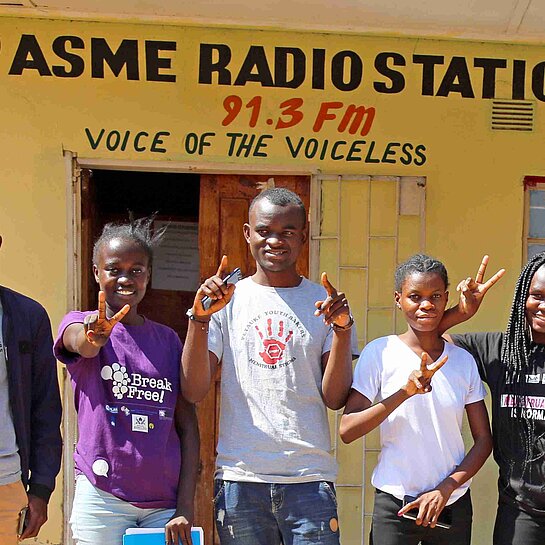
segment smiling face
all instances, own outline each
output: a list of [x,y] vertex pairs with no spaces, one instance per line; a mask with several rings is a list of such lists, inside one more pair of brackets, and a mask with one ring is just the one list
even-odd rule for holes
[[532,331],[533,340],[541,344],[545,344],[545,266],[541,266],[535,273],[530,284],[528,295],[525,306],[526,310],[526,319]]
[[244,225],[244,235],[250,246],[251,253],[257,264],[257,280],[265,276],[276,288],[300,283],[300,278],[296,271],[296,263],[306,239],[306,223],[303,218],[301,208],[293,204],[283,206],[275,205],[265,198],[256,202],[250,211],[249,222]]
[[448,299],[448,293],[443,279],[438,273],[432,272],[421,273],[417,272],[412,272],[405,277],[402,284],[401,292],[395,292],[395,298],[396,302],[403,312],[408,325],[415,331],[428,332],[435,331],[438,327],[445,310]]
[[120,238],[115,238],[105,241],[98,249],[97,262],[93,267],[95,278],[101,290],[105,292],[107,309],[112,314],[118,311],[126,304],[131,305],[131,312],[136,312],[137,306],[145,294],[151,271],[149,265],[148,255],[140,245],[132,240]]

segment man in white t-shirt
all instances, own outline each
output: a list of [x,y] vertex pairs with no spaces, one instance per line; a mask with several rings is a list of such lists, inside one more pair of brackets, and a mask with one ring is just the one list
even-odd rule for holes
[[[323,273],[321,287],[300,276],[296,270],[296,262],[307,236],[305,207],[297,195],[285,189],[276,188],[263,191],[250,205],[249,222],[244,225],[244,234],[256,263],[258,272],[235,285],[225,285],[222,280],[227,272],[227,258],[223,258],[216,275],[206,280],[199,289],[188,315],[190,320],[182,361],[182,391],[188,400],[195,402],[205,397],[220,360],[222,364],[221,414],[214,501],[217,527],[222,545],[299,545],[315,543],[339,545],[339,533],[334,485],[337,469],[332,457],[326,407],[337,410],[343,406],[351,385],[352,355],[356,353],[355,332],[346,297],[335,290]],[[201,300],[206,296],[213,301],[206,310]]]

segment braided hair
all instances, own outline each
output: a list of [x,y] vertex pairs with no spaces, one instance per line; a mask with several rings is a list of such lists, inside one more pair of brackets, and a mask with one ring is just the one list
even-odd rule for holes
[[129,212],[129,223],[108,223],[104,226],[101,234],[94,244],[93,251],[93,263],[97,265],[99,252],[102,245],[109,242],[114,239],[121,239],[131,241],[139,245],[142,249],[148,258],[148,264],[150,268],[153,260],[153,251],[160,243],[166,231],[167,227],[163,227],[154,231],[152,227],[156,214],[141,218],[135,219],[132,212]]
[[[510,315],[502,346],[501,359],[504,369],[500,393],[505,392],[505,385],[509,384],[513,390],[515,411],[523,418],[499,419],[499,429],[502,439],[498,444],[500,453],[504,459],[511,464],[511,472],[515,466],[519,466],[524,472],[528,464],[533,458],[533,452],[535,440],[535,426],[533,421],[527,414],[525,401],[527,393],[526,374],[531,373],[532,355],[539,347],[532,345],[532,333],[526,319],[526,302],[528,298],[530,285],[535,274],[545,263],[545,252],[534,255],[523,268],[516,284]],[[524,459],[520,460],[519,452],[515,445],[518,440],[524,449]],[[501,394],[495,400],[500,410]]]

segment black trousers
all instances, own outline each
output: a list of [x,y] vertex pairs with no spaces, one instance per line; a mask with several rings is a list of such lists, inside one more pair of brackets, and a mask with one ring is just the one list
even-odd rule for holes
[[472,516],[473,512],[469,490],[458,500],[450,506],[452,513],[452,525],[450,529],[424,527],[416,525],[415,521],[398,516],[397,513],[402,505],[402,501],[387,493],[377,490],[375,494],[375,500],[370,539],[370,545],[416,545],[420,544],[425,545],[470,545],[471,537]]
[[545,545],[545,517],[537,517],[530,514],[505,501],[500,499],[495,523],[493,545]]

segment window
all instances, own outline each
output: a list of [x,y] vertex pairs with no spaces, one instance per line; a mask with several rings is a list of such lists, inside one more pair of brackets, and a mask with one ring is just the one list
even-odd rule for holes
[[545,251],[545,177],[527,176],[524,180],[524,187],[526,192],[525,201],[525,243],[526,259],[533,257],[537,253]]

